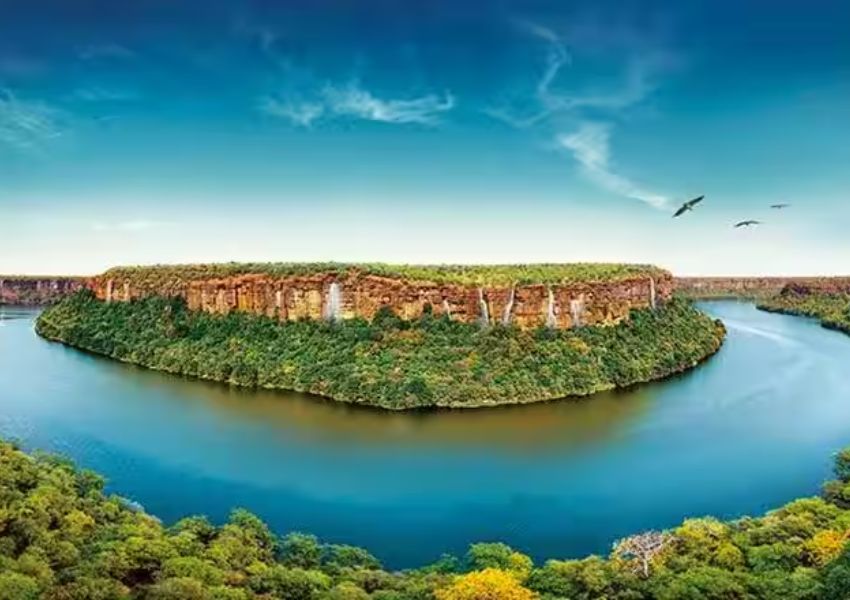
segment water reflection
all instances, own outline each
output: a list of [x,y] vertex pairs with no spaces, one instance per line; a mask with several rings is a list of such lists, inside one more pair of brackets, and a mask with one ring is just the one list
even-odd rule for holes
[[197,404],[220,413],[227,418],[256,422],[320,440],[371,445],[395,444],[416,445],[424,447],[477,446],[486,445],[536,451],[555,445],[566,446],[600,443],[608,436],[615,436],[623,427],[648,409],[653,396],[650,386],[637,387],[632,390],[599,394],[590,398],[582,398],[520,406],[506,406],[493,409],[393,412],[343,404],[311,395],[279,391],[249,390],[213,383],[165,375],[111,362],[100,368],[117,369],[133,385],[167,393],[180,402]]

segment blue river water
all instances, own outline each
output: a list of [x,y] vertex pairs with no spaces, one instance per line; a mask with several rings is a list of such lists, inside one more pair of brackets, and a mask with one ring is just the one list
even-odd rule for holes
[[727,323],[728,339],[719,353],[698,368],[667,381],[582,399],[497,409],[396,414],[350,407],[297,394],[242,390],[160,374],[99,358],[40,339],[32,332],[36,311],[7,308],[0,313],[0,437],[18,439],[25,448],[59,452],[108,477],[108,490],[132,499],[168,523],[188,514],[204,513],[221,522],[233,507],[245,507],[261,516],[279,533],[297,530],[315,533],[326,541],[364,546],[394,569],[425,564],[445,552],[461,554],[472,541],[503,541],[539,560],[606,553],[615,539],[641,530],[671,526],[690,516],[732,517],[759,513],[800,495],[814,495],[828,474],[832,453],[850,441],[850,337],[823,329],[810,320],[760,312],[747,302],[721,301],[702,304],[702,308]]

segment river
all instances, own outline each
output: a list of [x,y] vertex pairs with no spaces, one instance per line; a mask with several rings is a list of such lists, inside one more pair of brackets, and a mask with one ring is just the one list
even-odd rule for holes
[[365,546],[392,569],[425,564],[445,552],[462,554],[471,541],[503,541],[539,560],[607,552],[615,539],[644,529],[671,526],[690,516],[732,517],[761,512],[796,497],[815,494],[829,470],[832,453],[850,441],[850,338],[805,319],[761,312],[748,302],[718,301],[700,305],[727,324],[728,339],[718,354],[693,371],[663,382],[583,399],[495,409],[401,414],[355,408],[298,394],[245,390],[173,377],[102,359],[38,338],[32,330],[36,311],[6,308],[0,317],[0,436],[19,440],[25,448],[59,452],[108,477],[108,490],[133,499],[169,524],[184,515],[203,513],[221,522],[232,507],[242,506],[258,514],[280,533],[297,530],[318,534],[323,540]]

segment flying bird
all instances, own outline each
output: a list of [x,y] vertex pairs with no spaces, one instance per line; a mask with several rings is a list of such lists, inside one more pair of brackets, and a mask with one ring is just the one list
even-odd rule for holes
[[734,228],[747,227],[759,225],[763,224],[762,223],[761,221],[753,220],[744,220],[746,221],[741,221],[737,223],[733,226]]
[[779,203],[770,205],[771,210],[772,209],[780,209],[780,210],[788,207],[792,205],[785,203]]
[[694,207],[704,199],[704,194],[695,198],[684,203],[673,215],[674,218],[680,216],[686,212],[691,211],[695,208]]

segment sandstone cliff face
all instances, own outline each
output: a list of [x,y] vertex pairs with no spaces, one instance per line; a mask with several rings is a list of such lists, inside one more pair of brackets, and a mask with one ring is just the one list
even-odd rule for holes
[[82,288],[85,282],[83,278],[63,277],[46,278],[13,276],[0,276],[0,304],[13,305],[11,304],[37,306],[50,304],[59,300],[66,295],[70,294]]
[[360,273],[275,277],[261,274],[181,282],[171,281],[158,287],[104,277],[93,278],[88,285],[102,301],[126,301],[154,295],[183,297],[190,309],[217,314],[242,311],[290,321],[302,319],[348,319],[358,317],[371,320],[382,306],[387,306],[403,319],[418,319],[429,305],[435,315],[449,314],[451,318],[465,323],[513,324],[526,329],[545,325],[556,328],[568,328],[581,325],[614,324],[628,317],[630,310],[662,303],[672,296],[673,276],[665,272],[654,277],[645,276],[602,282],[585,282],[547,286],[542,284],[505,287],[474,287],[405,280]]
[[780,292],[781,295],[798,295],[821,294],[833,295],[844,294],[850,294],[850,278],[842,277],[834,278],[809,278],[789,281],[783,287]]
[[796,286],[808,289],[835,290],[850,290],[850,278],[846,277],[675,277],[674,284],[676,291],[686,296],[694,298],[721,298],[725,297],[762,298],[773,296],[779,293],[787,286]]

